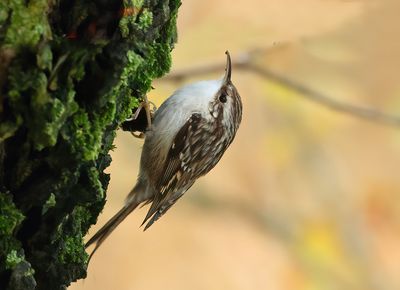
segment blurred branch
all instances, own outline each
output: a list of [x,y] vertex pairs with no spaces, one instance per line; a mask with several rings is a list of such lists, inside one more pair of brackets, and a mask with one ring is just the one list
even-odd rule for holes
[[[240,69],[250,71],[266,79],[268,79],[293,90],[299,93],[297,96],[304,98],[338,112],[344,113],[356,117],[372,122],[389,126],[400,127],[400,116],[391,115],[372,108],[352,104],[338,100],[321,92],[315,90],[307,85],[286,77],[263,66],[258,65],[256,59],[258,56],[270,49],[270,48],[261,50],[259,49],[250,51],[242,54],[234,59],[233,65],[236,69]],[[211,64],[173,72],[160,80],[169,81],[180,82],[188,78],[201,75],[220,72],[225,69],[225,62]]]
[[290,220],[288,215],[283,215],[280,211],[269,208],[267,211],[264,207],[257,207],[251,204],[242,202],[236,199],[226,200],[220,200],[212,196],[205,194],[198,194],[196,195],[192,195],[189,200],[197,207],[210,212],[227,212],[236,214],[242,218],[245,218],[252,226],[256,226],[263,232],[273,233],[277,237],[287,243],[295,240],[296,238],[295,230],[293,227],[294,223]]

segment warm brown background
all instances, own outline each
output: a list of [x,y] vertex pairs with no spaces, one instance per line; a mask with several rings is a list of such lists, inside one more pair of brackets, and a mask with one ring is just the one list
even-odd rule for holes
[[[164,217],[144,234],[139,227],[147,209],[135,212],[116,230],[95,255],[89,268],[87,279],[74,284],[70,289],[173,290],[251,290],[339,290],[400,289],[400,130],[368,122],[332,111],[309,101],[290,89],[251,73],[235,70],[232,77],[241,93],[244,104],[243,122],[235,141],[215,170],[200,180]],[[377,0],[282,0],[198,1],[184,0],[179,13],[179,42],[174,50],[172,71],[225,60],[224,50],[229,49],[234,59],[241,53],[256,48],[272,47],[259,63],[342,101],[363,105],[400,115],[400,2]],[[135,183],[142,141],[120,131],[116,140],[112,166],[107,170],[112,174],[107,204],[91,234],[121,207],[125,195]],[[155,90],[148,97],[159,104],[180,84],[159,81],[154,83]],[[199,78],[218,78],[222,73],[218,75],[204,75]]]

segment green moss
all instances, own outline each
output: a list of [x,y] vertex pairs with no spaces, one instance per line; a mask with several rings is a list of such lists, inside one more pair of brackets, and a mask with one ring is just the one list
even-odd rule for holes
[[24,259],[19,253],[20,249],[20,243],[13,236],[13,234],[24,219],[24,215],[16,207],[12,200],[11,194],[0,193],[0,271],[4,269],[12,269]]
[[6,2],[8,1],[1,1],[0,4],[0,27],[3,26],[4,23],[7,19],[9,12],[9,8]]
[[82,242],[82,237],[76,236],[70,236],[65,238],[64,237],[63,245],[63,249],[59,256],[60,260],[63,264],[74,263],[87,263],[88,257],[88,256],[83,249],[84,249],[84,245]]
[[129,36],[130,31],[129,27],[130,23],[134,22],[136,18],[136,15],[128,15],[130,16],[126,16],[122,17],[119,23],[120,31],[122,36],[125,38]]
[[8,236],[12,234],[18,225],[24,220],[24,216],[21,212],[15,205],[12,200],[12,195],[4,193],[0,193],[0,235]]
[[129,37],[131,31],[130,27],[135,23],[137,16],[140,10],[143,5],[143,0],[136,0],[132,1],[128,0],[124,0],[123,2],[124,12],[119,22],[119,27],[122,37],[125,38]]
[[23,0],[6,0],[7,6],[12,12],[10,26],[8,27],[4,43],[5,46],[11,46],[15,48],[28,47],[34,47],[42,37],[46,39],[51,37],[51,30],[47,21],[48,4],[48,0],[33,0],[27,2]]
[[[39,106],[36,112],[35,116],[35,120],[32,124],[31,136],[35,145],[35,147],[39,150],[46,147],[53,146],[56,144],[59,132],[59,131],[64,124],[68,117],[72,115],[78,109],[78,105],[73,100],[72,93],[68,95],[70,99],[65,101],[64,102],[56,98],[51,99],[45,106]],[[33,130],[33,128],[40,128],[40,130]]]
[[43,44],[43,45],[39,47],[39,50],[36,57],[37,59],[37,64],[39,68],[43,70],[47,69],[50,71],[52,68],[52,64],[53,56],[50,45],[48,44]]
[[70,144],[72,152],[78,155],[77,157],[87,161],[91,160],[95,160],[98,156],[102,149],[102,140],[105,129],[111,124],[115,117],[116,110],[115,101],[112,100],[106,104],[99,113],[89,113],[82,109],[72,116],[72,120],[63,131],[64,138],[71,141]]
[[90,187],[94,189],[97,194],[98,192],[99,199],[102,199],[104,196],[104,192],[103,187],[99,179],[99,173],[96,167],[90,167],[89,171],[88,169],[88,173],[89,183]]
[[56,198],[54,193],[51,193],[49,197],[45,203],[42,208],[42,215],[44,215],[48,210],[56,205]]
[[138,7],[142,7],[144,3],[144,0],[132,0],[133,6]]
[[143,63],[143,58],[130,49],[126,54],[127,61],[123,70],[120,78],[121,82],[119,85],[121,86],[121,85],[125,86],[129,84],[128,82],[129,78],[132,74],[136,74],[136,72],[138,69],[139,65]]
[[[60,260],[63,264],[68,264],[72,263],[77,264],[87,264],[88,256],[84,249],[84,245],[82,233],[87,227],[91,218],[90,212],[85,208],[81,206],[77,206],[71,214],[71,215],[65,218],[59,233],[61,234],[58,238],[61,242],[62,246],[58,256]],[[66,237],[65,235],[66,231],[68,233]]]
[[23,274],[25,277],[33,277],[35,273],[34,269],[30,267],[26,269]]
[[16,250],[12,250],[7,254],[6,261],[6,269],[12,269],[18,264],[24,260],[24,257],[22,257],[18,255]]
[[151,26],[151,25],[153,21],[153,16],[152,12],[147,9],[144,9],[142,12],[141,16],[140,14],[138,25],[140,29],[144,30]]
[[72,153],[81,154],[84,160],[93,160],[98,154],[100,148],[99,143],[100,143],[100,139],[98,135],[99,132],[95,132],[94,128],[90,122],[88,113],[84,109],[80,109],[72,116],[72,122],[69,123],[69,131],[65,131],[64,138],[67,139],[71,139]]
[[143,62],[143,58],[130,49],[126,54],[126,64],[124,67],[117,83],[106,96],[109,99],[113,99],[117,98],[123,102],[120,106],[121,110],[119,111],[118,122],[121,122],[126,119],[130,117],[133,108],[137,107],[139,104],[138,98],[132,98],[132,90],[130,85],[137,74],[138,69]]
[[0,142],[1,142],[14,135],[15,133],[18,129],[22,122],[22,118],[18,115],[15,120],[9,121],[4,121],[0,123]]
[[[10,70],[10,83],[11,89],[9,92],[10,103],[15,112],[20,111],[22,116],[26,120],[25,124],[30,130],[29,135],[36,149],[41,150],[46,147],[54,146],[57,141],[59,131],[64,124],[67,118],[77,111],[77,105],[74,99],[74,92],[70,91],[66,96],[65,100],[61,101],[60,99],[52,97],[47,88],[48,87],[47,76],[38,69],[24,70],[21,66],[17,66]],[[29,95],[30,97],[30,107],[26,107],[26,102]]]

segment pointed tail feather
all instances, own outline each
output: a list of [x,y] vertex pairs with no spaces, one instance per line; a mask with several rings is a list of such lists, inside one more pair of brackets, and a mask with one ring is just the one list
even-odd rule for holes
[[127,204],[116,214],[99,230],[97,231],[95,235],[91,237],[87,243],[85,244],[85,248],[87,248],[91,245],[95,243],[95,246],[93,250],[89,256],[89,261],[97,250],[101,245],[104,241],[122,221],[140,204],[136,202],[136,203]]
[[[158,202],[155,209],[154,210],[150,209],[146,217],[141,226],[147,222],[145,226],[144,231],[145,231],[151,226],[169,210],[175,203],[179,198],[183,196],[184,192],[183,192],[178,195],[169,200],[168,200],[163,203],[162,202]],[[153,207],[154,202],[151,206]]]

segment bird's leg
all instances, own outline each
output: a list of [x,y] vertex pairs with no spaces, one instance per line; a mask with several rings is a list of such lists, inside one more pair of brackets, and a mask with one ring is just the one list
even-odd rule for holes
[[[125,120],[125,122],[133,121],[137,120],[142,109],[144,109],[146,114],[146,118],[147,124],[145,131],[150,130],[152,125],[152,117],[157,108],[156,108],[155,104],[149,101],[148,100],[146,95],[143,95],[143,100],[139,105],[132,117]],[[131,132],[131,133],[134,137],[139,138],[144,138],[145,134],[146,133],[142,132],[138,134],[132,131]]]
[[147,130],[151,129],[152,123],[151,116],[150,103],[147,98],[147,95],[144,95],[143,99],[145,100],[142,102],[143,106],[146,111],[147,125],[146,131]]

